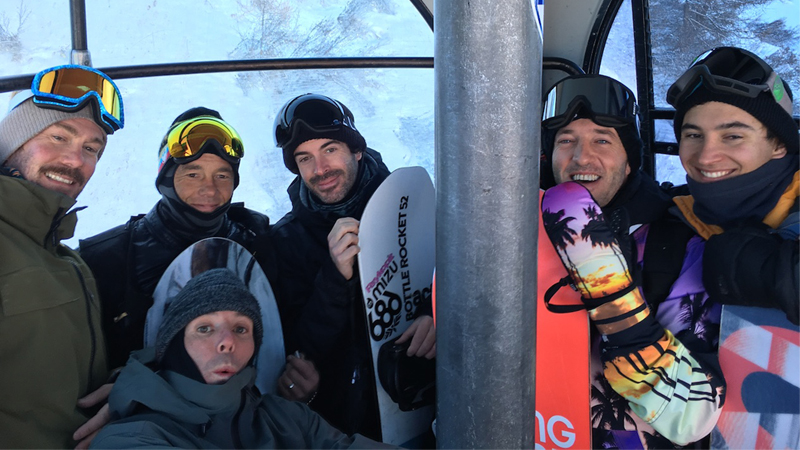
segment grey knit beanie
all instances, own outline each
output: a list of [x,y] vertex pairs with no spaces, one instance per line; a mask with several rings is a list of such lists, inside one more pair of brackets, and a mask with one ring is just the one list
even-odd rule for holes
[[156,359],[161,361],[171,341],[179,334],[183,336],[181,332],[191,321],[203,315],[221,311],[236,311],[250,318],[253,322],[253,334],[255,346],[254,355],[257,355],[262,341],[263,331],[260,307],[256,299],[234,272],[224,268],[219,268],[206,271],[192,278],[176,296],[171,301],[164,314],[163,320],[159,328],[156,341]]
[[[50,126],[60,121],[77,118],[85,118],[96,122],[90,101],[80,110],[69,112],[37,106],[31,97],[10,111],[0,122],[0,165],[6,161],[9,157],[25,143]],[[25,95],[22,93],[16,95]]]

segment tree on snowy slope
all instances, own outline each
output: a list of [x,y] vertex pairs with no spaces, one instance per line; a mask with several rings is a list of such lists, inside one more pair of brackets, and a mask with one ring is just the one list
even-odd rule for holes
[[[736,46],[748,49],[759,55],[787,80],[800,80],[800,49],[797,45],[800,33],[797,28],[788,27],[784,20],[765,20],[767,7],[774,4],[775,0],[649,0],[649,11],[653,62],[658,60],[658,68],[654,67],[654,88],[656,104],[666,105],[664,95],[671,84],[689,67],[693,58],[714,47],[725,46]],[[800,95],[795,95],[795,108],[800,107]]]

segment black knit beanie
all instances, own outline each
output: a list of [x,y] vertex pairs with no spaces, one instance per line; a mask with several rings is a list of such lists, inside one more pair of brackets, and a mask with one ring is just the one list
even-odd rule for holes
[[[681,135],[681,130],[686,113],[693,107],[714,101],[728,104],[740,108],[754,117],[758,120],[777,137],[780,142],[785,145],[789,154],[800,154],[800,138],[798,134],[798,128],[791,115],[776,101],[771,92],[762,92],[755,98],[748,97],[734,94],[713,92],[701,85],[695,92],[676,107],[676,112],[673,124],[677,142],[680,143]],[[787,84],[783,83],[785,94],[793,99],[791,90]]]
[[[175,125],[189,119],[201,116],[209,116],[224,120],[219,113],[215,110],[203,107],[193,107],[176,117],[170,126],[162,139],[159,149],[159,155],[166,144],[166,140],[169,133]],[[163,185],[168,174],[173,175],[175,170],[168,170],[177,166],[175,159],[170,157],[166,161],[160,168],[155,183],[157,188],[161,193],[161,186]],[[209,152],[222,157],[223,150],[220,144],[215,141],[207,141],[200,150],[202,153]],[[234,173],[234,189],[239,186],[239,161],[232,162],[228,159],[222,158],[230,164]]]
[[[285,166],[294,174],[300,174],[294,156],[294,152],[298,146],[307,141],[315,139],[330,139],[344,142],[349,148],[352,153],[358,153],[363,151],[367,148],[367,144],[363,136],[355,129],[345,126],[339,126],[338,129],[331,131],[317,131],[309,127],[302,122],[298,122],[293,131],[293,135],[287,144],[282,149]],[[350,117],[354,127],[355,118],[347,106],[337,100],[329,99],[340,105],[346,116]]]
[[222,268],[208,270],[192,278],[176,296],[172,298],[164,314],[163,320],[159,328],[156,341],[156,358],[160,363],[172,340],[177,336],[183,336],[182,332],[191,321],[203,315],[221,311],[236,311],[250,318],[253,322],[253,334],[255,346],[254,355],[258,354],[263,335],[263,327],[260,308],[257,301],[237,275],[228,269]]

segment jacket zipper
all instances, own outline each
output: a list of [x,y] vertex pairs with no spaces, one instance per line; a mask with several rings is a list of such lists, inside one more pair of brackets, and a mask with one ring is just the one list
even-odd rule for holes
[[88,393],[92,393],[93,381],[93,369],[96,352],[96,337],[92,319],[91,304],[92,295],[88,290],[85,283],[85,280],[76,262],[69,258],[67,258],[72,265],[78,275],[84,295],[86,308],[86,312],[89,328],[91,343],[91,348],[88,375]]
[[[93,374],[94,361],[96,356],[96,335],[92,320],[91,305],[92,295],[88,290],[82,273],[77,263],[71,257],[66,257],[75,270],[81,285],[84,296],[91,343],[90,359],[89,363],[87,393],[91,393],[94,381]],[[57,230],[60,225],[63,218],[67,216],[69,212],[62,215],[64,208],[59,208],[51,224],[51,226],[43,243],[45,248],[47,248],[47,238],[51,238],[53,251],[57,253],[57,248],[59,243],[57,235]],[[77,207],[73,212],[77,212],[87,207]]]
[[235,448],[240,449],[246,448],[242,445],[239,429],[239,420],[245,406],[247,397],[246,390],[242,390],[241,395],[240,404],[239,408],[234,416],[233,421],[232,434],[232,438]]

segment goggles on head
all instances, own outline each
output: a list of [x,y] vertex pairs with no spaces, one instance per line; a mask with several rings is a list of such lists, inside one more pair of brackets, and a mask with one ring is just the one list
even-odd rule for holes
[[558,82],[547,94],[543,107],[543,127],[549,129],[559,129],[574,120],[579,113],[583,113],[599,125],[607,127],[618,127],[637,123],[638,108],[633,92],[621,83],[611,78],[600,75],[579,75],[566,78]]
[[202,154],[204,145],[211,140],[216,141],[221,149],[220,155],[229,162],[233,164],[237,163],[244,155],[243,143],[237,131],[225,122],[212,116],[198,116],[173,125],[165,138],[159,153],[159,163],[158,167],[159,173],[169,157],[175,158],[178,165],[195,160]]
[[337,131],[343,126],[357,132],[352,113],[341,103],[326,96],[314,94],[304,94],[291,100],[284,105],[276,117],[273,125],[275,142],[277,146],[283,148],[291,144],[293,140],[297,137],[298,125],[302,124],[314,131],[321,132]]
[[77,65],[63,65],[44,70],[36,74],[33,80],[30,91],[15,96],[9,106],[11,110],[32,96],[34,103],[42,107],[70,112],[83,108],[88,101],[96,101],[95,113],[97,121],[109,134],[124,127],[124,116],[122,98],[119,90],[115,83],[105,74],[93,68]]
[[770,92],[775,100],[788,114],[792,115],[792,102],[781,79],[768,64],[755,54],[739,48],[731,47],[720,47],[709,50],[697,57],[689,68],[667,91],[667,102],[676,108],[701,86],[713,92],[733,94],[751,98],[755,98],[763,92]]

